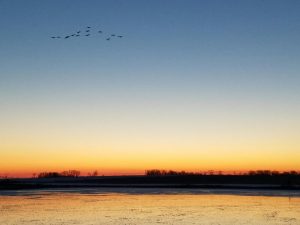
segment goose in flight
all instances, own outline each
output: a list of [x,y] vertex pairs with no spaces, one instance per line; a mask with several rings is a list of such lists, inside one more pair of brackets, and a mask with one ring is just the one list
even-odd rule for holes
[[116,36],[119,38],[120,38],[124,37],[121,35]]
[[109,37],[105,39],[108,41],[110,41],[111,38]]

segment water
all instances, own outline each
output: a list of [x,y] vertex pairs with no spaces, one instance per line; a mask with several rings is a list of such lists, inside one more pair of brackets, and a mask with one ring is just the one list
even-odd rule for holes
[[236,194],[205,190],[200,191],[186,190],[181,191],[152,189],[130,190],[121,189],[119,190],[88,190],[62,191],[40,191],[18,192],[4,192],[0,193],[0,225],[7,225],[121,225],[119,224],[130,225],[171,224],[175,225],[179,224],[220,225],[300,225],[300,197],[291,193],[279,192],[262,193],[240,192]]

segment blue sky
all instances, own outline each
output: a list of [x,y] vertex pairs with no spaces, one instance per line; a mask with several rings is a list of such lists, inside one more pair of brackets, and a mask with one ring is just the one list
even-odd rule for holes
[[[183,137],[182,147],[193,137],[193,147],[202,145],[200,140],[197,144],[197,138],[215,135],[215,141],[242,136],[248,144],[263,139],[265,133],[270,134],[270,139],[281,139],[293,144],[300,131],[299,121],[300,77],[300,1],[294,1],[157,1],[57,1],[29,1],[0,0],[0,100],[1,108],[0,129],[6,148],[10,149],[12,140],[26,144],[22,138],[25,130],[32,139],[41,138],[47,143],[52,140],[46,138],[48,130],[52,130],[54,136],[57,131],[63,137],[79,130],[78,137],[95,137],[87,140],[97,143],[96,138],[104,134],[113,140],[122,142],[124,134],[133,146],[139,145],[138,139],[149,139],[148,143],[159,142],[164,138],[170,142],[177,137]],[[102,30],[106,34],[91,37],[54,40],[50,36],[69,34],[87,26]],[[124,35],[125,38],[105,41],[105,36],[114,33]],[[24,151],[20,145],[15,151]],[[263,151],[263,147],[256,151]]]

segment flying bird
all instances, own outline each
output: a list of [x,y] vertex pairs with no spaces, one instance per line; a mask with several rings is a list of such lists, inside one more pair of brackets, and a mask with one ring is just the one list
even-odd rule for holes
[[111,34],[112,38],[113,37],[117,36],[115,34]]
[[85,36],[90,36],[90,34],[86,34]]
[[90,30],[86,30],[86,32],[90,32]]
[[92,27],[88,26],[85,28],[89,29]]
[[67,39],[71,36],[65,36],[65,39]]
[[122,35],[118,35],[117,37],[122,38],[123,36]]
[[101,29],[99,32],[98,30],[98,33],[102,33]]
[[110,41],[111,38],[110,37],[105,39],[108,41]]

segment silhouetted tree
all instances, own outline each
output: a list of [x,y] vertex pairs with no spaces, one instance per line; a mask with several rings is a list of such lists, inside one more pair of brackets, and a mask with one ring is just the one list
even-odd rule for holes
[[153,170],[146,170],[146,173],[144,173],[148,176],[158,176],[162,175],[160,170],[156,169],[151,169]]
[[80,171],[74,170],[70,170],[68,171],[64,171],[60,173],[58,172],[45,172],[39,173],[37,177],[40,178],[49,178],[66,177],[79,177],[80,175]]
[[61,176],[68,177],[79,177],[80,173],[80,171],[74,170],[68,170],[70,171],[65,171],[61,172]]
[[90,173],[88,173],[88,177],[89,176],[95,177],[98,176],[98,171],[96,170]]
[[38,178],[52,178],[61,177],[60,173],[56,172],[42,172],[38,174]]

